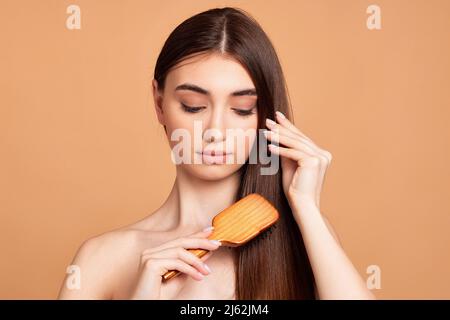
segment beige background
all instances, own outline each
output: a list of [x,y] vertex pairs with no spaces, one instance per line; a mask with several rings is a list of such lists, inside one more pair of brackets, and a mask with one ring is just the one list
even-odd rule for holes
[[[335,227],[347,252],[365,278],[367,266],[374,264],[381,267],[381,289],[374,291],[378,298],[450,298],[450,200],[449,108],[450,104],[450,1],[255,1],[48,1],[2,1],[0,7],[0,162],[0,298],[52,299],[56,296],[67,266],[81,242],[91,236],[141,219],[159,206],[168,194],[175,176],[163,130],[157,123],[149,90],[155,61],[163,42],[174,27],[193,14],[217,6],[232,5],[248,10],[261,24],[272,40],[282,62],[295,112],[295,123],[320,146],[332,152],[334,157],[327,176],[322,198],[322,209]],[[373,2],[382,8],[382,30],[369,31],[366,26],[366,8]],[[72,3],[81,6],[81,30],[68,30],[65,26],[67,6]]]

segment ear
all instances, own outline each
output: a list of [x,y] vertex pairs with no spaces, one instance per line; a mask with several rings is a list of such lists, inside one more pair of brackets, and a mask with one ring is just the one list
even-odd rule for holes
[[162,105],[163,100],[162,93],[158,91],[158,83],[156,79],[153,79],[152,82],[154,105],[156,113],[158,120],[161,125],[165,125],[165,121],[164,116]]

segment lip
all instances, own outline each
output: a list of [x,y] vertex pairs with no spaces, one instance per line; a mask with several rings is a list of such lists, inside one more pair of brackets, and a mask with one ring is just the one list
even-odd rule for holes
[[232,154],[233,153],[229,152],[228,153],[224,151],[214,150],[204,150],[203,152],[199,151],[197,151],[198,154],[215,157],[220,157]]
[[202,158],[203,163],[208,165],[217,164],[225,164],[227,160],[227,158],[233,153],[227,153],[223,151],[211,150],[206,150],[202,152],[197,152]]

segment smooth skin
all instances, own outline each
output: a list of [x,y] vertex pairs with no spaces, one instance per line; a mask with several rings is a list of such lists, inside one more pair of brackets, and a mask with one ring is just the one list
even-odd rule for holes
[[[79,267],[81,288],[72,289],[66,284],[73,275],[68,275],[63,282],[59,295],[59,299],[235,299],[234,276],[234,251],[211,242],[207,238],[211,231],[203,229],[210,226],[215,215],[235,202],[234,196],[239,186],[240,178],[238,171],[242,164],[176,164],[176,178],[169,196],[157,210],[133,224],[95,236],[85,241],[78,250],[71,264]],[[269,147],[280,154],[283,171],[283,188],[303,236],[316,281],[316,293],[318,299],[370,299],[374,298],[342,248],[332,227],[319,208],[320,194],[326,170],[331,160],[331,153],[317,146],[287,119],[279,113],[275,122],[267,122],[268,140],[279,139],[280,148]],[[257,129],[257,96],[250,93],[241,95],[232,94],[254,88],[254,84],[245,69],[234,59],[225,55],[210,54],[187,59],[182,65],[169,72],[163,91],[158,89],[158,83],[154,80],[152,84],[155,109],[159,123],[166,127],[171,150],[177,142],[171,141],[171,133],[181,127],[194,135],[194,120],[201,120],[205,129],[216,129],[215,137],[202,137],[202,147],[222,147],[228,144],[225,129]],[[188,252],[188,248],[202,248],[212,251],[200,259]],[[180,275],[166,282],[162,282],[162,275],[171,269],[180,270]],[[204,90],[179,89],[179,86],[188,83]],[[249,136],[246,142],[246,159],[249,148],[255,140],[255,136]],[[192,157],[199,156],[192,146]]]

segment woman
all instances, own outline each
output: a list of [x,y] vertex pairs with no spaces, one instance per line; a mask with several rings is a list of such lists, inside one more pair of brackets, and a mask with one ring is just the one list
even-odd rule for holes
[[[177,163],[176,170],[177,175],[171,192],[162,206],[149,216],[131,225],[92,238],[84,242],[78,251],[72,264],[78,266],[81,273],[81,287],[73,291],[63,284],[59,298],[64,299],[369,299],[375,298],[344,252],[332,228],[320,211],[319,204],[322,185],[332,154],[320,148],[292,123],[284,77],[275,51],[270,41],[257,22],[243,10],[229,7],[208,10],[186,20],[174,30],[166,41],[156,63],[153,84],[154,103],[158,121],[164,126],[173,152],[178,144],[171,138],[181,129],[195,137],[195,122],[202,124],[200,144],[193,143],[183,150],[183,156],[192,161]],[[280,212],[280,218],[270,236],[253,241],[241,247],[230,249],[208,240],[212,218],[219,212],[250,193],[259,193],[271,202]],[[249,162],[250,152],[256,148],[262,138],[256,134],[245,136],[245,163],[236,162],[237,148],[229,151],[229,131],[266,129],[265,140],[274,142],[268,148],[271,154],[281,157],[281,167],[273,174],[261,174],[262,162]],[[191,247],[211,250],[207,255],[200,259],[188,252]],[[182,272],[179,276],[163,283],[162,275],[170,269]]]

